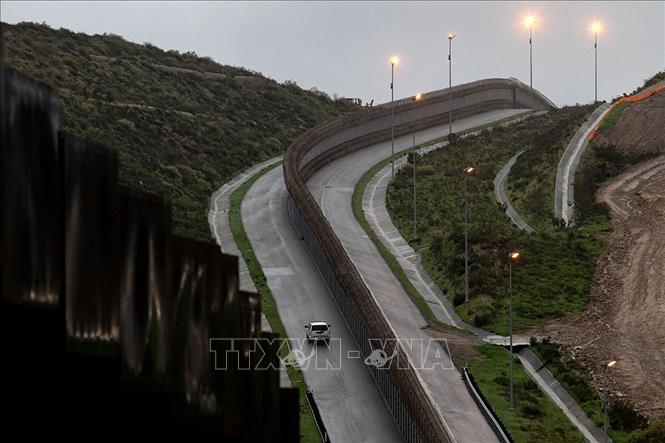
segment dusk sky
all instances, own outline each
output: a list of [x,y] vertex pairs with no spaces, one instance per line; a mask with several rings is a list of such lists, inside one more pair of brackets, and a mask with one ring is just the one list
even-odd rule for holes
[[282,3],[172,2],[20,2],[2,1],[0,13],[4,22],[15,23],[23,21],[44,22],[51,26],[90,34],[113,33],[137,43],[149,42],[161,48],[195,52],[222,63],[253,69],[279,81],[294,80],[304,88],[316,87],[329,93],[381,102],[389,100],[390,67],[387,59],[394,53],[401,59],[395,73],[395,95],[399,97],[446,87],[448,83],[447,34],[453,31],[453,84],[489,77],[516,77],[528,84],[529,78],[528,30],[522,21],[529,12],[537,18],[534,34],[534,86],[559,105],[589,102],[593,100],[594,77],[593,38],[589,25],[596,20],[604,24],[599,39],[599,99],[608,99],[639,87],[644,79],[665,68],[665,2],[441,2],[437,3],[367,2],[286,2]]

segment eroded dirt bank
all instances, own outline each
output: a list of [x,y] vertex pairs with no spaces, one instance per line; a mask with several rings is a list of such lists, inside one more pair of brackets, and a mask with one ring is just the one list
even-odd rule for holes
[[[589,308],[582,316],[546,326],[545,332],[564,345],[589,368],[596,385],[602,389],[608,389],[611,396],[625,397],[640,412],[650,417],[665,417],[665,154],[634,167],[607,183],[597,194],[597,198],[609,206],[613,231],[608,238],[608,249],[599,261],[594,277]],[[604,362],[615,359],[619,363],[609,370],[603,369]]]

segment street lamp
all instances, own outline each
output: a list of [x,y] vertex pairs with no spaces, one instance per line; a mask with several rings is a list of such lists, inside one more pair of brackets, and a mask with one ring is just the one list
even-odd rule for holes
[[468,264],[468,219],[467,215],[468,211],[468,203],[467,180],[468,176],[474,171],[474,167],[469,166],[464,169],[464,214],[465,236],[465,303],[469,303],[469,291]]
[[452,89],[451,68],[451,64],[452,62],[451,59],[452,41],[456,35],[453,33],[448,33],[449,49],[448,59],[449,63],[449,134],[452,134]]
[[517,260],[521,254],[518,252],[511,252],[508,254],[509,262],[509,333],[510,361],[510,411],[514,410],[513,378],[513,343],[512,320],[512,262]]
[[[395,157],[394,156],[394,67],[399,61],[397,56],[393,55],[390,59],[391,71],[391,81],[390,85],[391,93],[391,156]],[[395,174],[394,162],[394,158],[391,158],[392,175],[393,179]]]
[[533,93],[532,60],[532,36],[534,27],[536,22],[536,18],[530,15],[525,18],[525,23],[529,28],[529,37],[530,59],[530,94],[533,98]]
[[[416,156],[417,154],[415,149],[416,145],[415,128],[415,122],[412,121],[411,125],[413,137],[413,200],[413,238],[415,239],[417,236],[417,228],[416,213],[417,215],[416,206]],[[423,96],[419,93],[414,96],[413,101],[419,101]]]
[[[602,397],[602,407],[604,415],[603,419],[604,421],[604,443],[608,443],[608,418],[607,407],[608,409],[606,394],[607,393],[603,392]],[[613,360],[605,364],[605,369],[609,369],[616,365],[617,361]]]
[[599,22],[595,22],[591,25],[591,29],[594,34],[594,76],[595,92],[595,96],[594,103],[598,103],[597,92],[597,75],[598,71],[597,66],[597,54],[598,34],[601,30],[602,26]]

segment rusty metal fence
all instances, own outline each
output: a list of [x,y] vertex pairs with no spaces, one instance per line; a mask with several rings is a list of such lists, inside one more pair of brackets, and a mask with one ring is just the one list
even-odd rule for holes
[[245,351],[238,354],[238,365],[217,371],[210,338],[276,338],[260,331],[260,297],[238,289],[238,258],[221,253],[216,245],[171,235],[171,206],[164,198],[119,186],[117,153],[59,131],[59,101],[56,92],[2,66],[2,126],[0,157],[0,297],[2,304],[3,400],[12,410],[4,419],[9,427],[42,426],[46,429],[72,428],[77,431],[148,430],[158,432],[178,428],[208,431],[226,441],[298,441],[299,401],[297,390],[279,388],[277,342],[262,349],[272,366],[258,368]]
[[[289,193],[288,210],[291,219],[318,268],[364,357],[371,354],[370,339],[391,340],[397,337],[307,187],[305,182],[318,170],[335,159],[376,143],[390,139],[390,106],[383,105],[372,109],[365,109],[341,117],[310,130],[295,141],[286,152],[283,165],[285,182]],[[415,369],[409,363],[406,370],[392,366],[388,369],[368,368],[398,428],[407,442],[450,442],[454,440],[438,409],[426,392]],[[526,86],[515,80],[491,79],[453,87],[453,120],[488,110],[527,107],[535,109],[550,109],[554,105],[537,93],[532,99]],[[418,102],[407,99],[398,101],[395,107],[395,137],[411,132],[411,121],[418,130],[449,123],[447,90],[426,94]],[[398,349],[385,349],[389,356],[395,350],[399,361],[408,362],[407,355],[398,344]]]

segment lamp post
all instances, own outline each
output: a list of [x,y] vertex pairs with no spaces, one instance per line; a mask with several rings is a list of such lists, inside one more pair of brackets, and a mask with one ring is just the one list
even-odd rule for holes
[[598,78],[597,59],[598,34],[601,29],[601,24],[597,22],[592,24],[591,28],[594,34],[594,80],[595,90],[594,103],[598,103],[597,92],[597,82]]
[[[607,393],[603,392],[602,397],[602,407],[604,416],[603,417],[604,439],[604,443],[608,443],[608,417],[607,410],[608,408],[606,394]],[[605,364],[605,369],[609,369],[616,365],[617,361],[613,360]]]
[[512,262],[517,260],[521,254],[518,252],[511,252],[508,254],[509,262],[509,331],[510,365],[509,375],[510,383],[510,411],[514,410],[513,370],[513,343],[512,320]]
[[533,97],[533,87],[532,64],[532,41],[533,29],[536,22],[536,18],[532,16],[528,16],[525,20],[526,24],[529,28],[529,42],[530,64],[530,96]]
[[413,169],[412,173],[413,179],[413,201],[412,205],[413,213],[413,238],[415,239],[417,235],[416,214],[417,213],[416,206],[416,156],[415,145],[416,147],[415,138],[415,122],[412,121],[411,125],[413,138]]
[[[391,81],[390,85],[391,93],[391,156],[394,156],[394,68],[399,60],[397,56],[393,56],[390,58],[391,72]],[[392,177],[393,179],[395,174],[394,161],[394,157],[391,159]]]
[[474,167],[469,166],[464,169],[464,207],[465,245],[465,303],[469,303],[469,289],[468,266],[468,203],[467,180],[468,176],[474,171]]
[[[417,236],[417,222],[416,189],[416,156],[417,154],[415,149],[416,145],[415,126],[415,122],[412,121],[411,125],[413,138],[413,195],[413,238],[415,239]],[[419,93],[414,96],[413,101],[419,101],[423,96]]]
[[449,63],[449,134],[452,134],[452,80],[451,76],[452,70],[451,66],[452,60],[451,62],[452,41],[456,35],[453,33],[448,33],[449,49],[448,59]]

